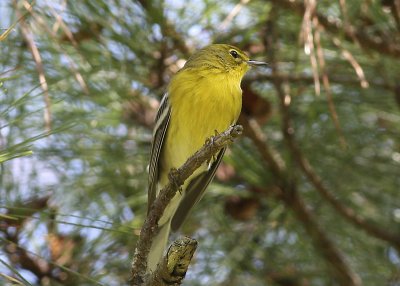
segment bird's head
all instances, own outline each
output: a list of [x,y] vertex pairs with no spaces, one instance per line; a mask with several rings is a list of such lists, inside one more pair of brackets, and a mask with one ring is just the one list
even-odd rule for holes
[[266,65],[268,63],[251,60],[249,58],[245,53],[238,48],[234,46],[225,44],[214,44],[206,47],[200,50],[191,56],[185,64],[184,69],[207,69],[211,72],[220,73],[226,72],[227,73],[233,73],[238,74],[241,79],[251,66],[257,66]]

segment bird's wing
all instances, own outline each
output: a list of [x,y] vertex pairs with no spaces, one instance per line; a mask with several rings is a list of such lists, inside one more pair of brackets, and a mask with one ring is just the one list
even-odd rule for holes
[[171,113],[171,109],[169,103],[168,94],[166,93],[163,98],[161,102],[156,116],[151,151],[149,169],[148,195],[148,212],[149,212],[151,205],[154,201],[157,195],[157,189],[159,166],[159,160],[165,136],[170,120]]
[[179,205],[172,219],[171,228],[173,231],[177,231],[181,226],[185,220],[190,211],[193,207],[202,197],[207,187],[212,180],[215,175],[217,169],[220,164],[226,149],[227,148],[223,148],[218,154],[216,159],[207,171],[200,174],[198,176],[191,180]]

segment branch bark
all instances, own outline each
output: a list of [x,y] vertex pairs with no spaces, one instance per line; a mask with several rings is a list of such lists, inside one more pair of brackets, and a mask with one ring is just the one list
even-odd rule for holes
[[159,195],[154,202],[144,223],[135,251],[131,269],[130,285],[143,285],[146,279],[146,275],[147,259],[153,238],[158,228],[157,224],[163,213],[166,207],[187,178],[198,168],[205,162],[230,143],[236,138],[241,135],[243,129],[241,125],[236,125],[230,127],[224,132],[210,138],[200,150],[199,150],[184,163],[180,168],[172,170],[169,175],[169,183],[161,190]]
[[175,241],[168,249],[167,253],[159,264],[155,272],[151,274],[147,281],[146,285],[151,286],[151,285],[164,286],[177,286],[181,284],[185,276],[194,253],[197,247],[197,241],[191,238],[187,237],[183,237]]

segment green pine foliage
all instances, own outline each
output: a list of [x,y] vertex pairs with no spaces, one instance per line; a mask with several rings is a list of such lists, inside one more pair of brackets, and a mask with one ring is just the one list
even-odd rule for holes
[[[0,121],[0,285],[125,285],[128,279],[134,248],[147,212],[147,169],[154,116],[160,99],[170,79],[192,52],[210,43],[227,43],[239,46],[254,58],[270,62],[270,68],[250,72],[245,80],[244,101],[248,100],[245,114],[250,123],[242,138],[233,144],[206,195],[192,213],[181,232],[198,240],[199,246],[183,285],[351,285],[335,270],[340,263],[326,253],[326,244],[321,247],[321,232],[344,261],[345,271],[354,275],[354,285],[400,285],[400,10],[395,1],[318,1],[314,12],[310,1],[271,0],[267,1],[86,1],[21,1],[0,2]],[[282,166],[281,173],[275,171],[263,153],[267,149]],[[331,202],[310,178],[310,173],[320,179],[323,187],[331,196]],[[297,149],[311,167],[308,173],[300,166]],[[302,202],[312,221],[301,215],[298,202]],[[260,136],[255,139],[250,133],[250,128]]]

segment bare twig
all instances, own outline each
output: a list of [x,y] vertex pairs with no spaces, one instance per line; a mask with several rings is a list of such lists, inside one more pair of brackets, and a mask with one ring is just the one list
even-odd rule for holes
[[333,40],[333,43],[342,50],[342,54],[345,59],[351,64],[355,71],[360,81],[362,89],[363,88],[367,88],[369,87],[369,83],[366,79],[364,72],[361,66],[350,52],[344,48],[343,48],[339,39],[335,37]]
[[[26,12],[19,16],[19,18],[11,24],[11,26],[5,30],[6,31],[1,34],[0,35],[0,42],[5,40],[19,22],[24,19],[29,12],[28,10],[27,12]],[[27,5],[33,6],[35,3],[35,1],[33,1]]]
[[[22,35],[26,42],[31,52],[36,65],[36,68],[39,76],[39,80],[43,93],[45,105],[44,114],[44,119],[46,130],[49,131],[51,130],[51,102],[48,90],[48,87],[42,60],[39,50],[36,45],[33,38],[33,34],[31,32],[29,27],[20,13],[16,2],[14,2],[14,7],[15,5],[17,15],[20,19],[20,26]],[[27,2],[25,7],[29,12],[33,7],[29,4]]]
[[332,117],[333,122],[338,135],[340,144],[342,148],[346,148],[347,144],[342,131],[338,116],[333,99],[328,74],[326,68],[325,59],[323,49],[321,45],[321,40],[320,33],[322,29],[318,22],[318,18],[314,17],[313,21],[315,26],[315,38],[317,49],[317,55],[320,68],[322,75],[323,84],[327,98],[329,110]]
[[302,40],[304,43],[304,50],[307,55],[309,55],[314,79],[314,86],[316,95],[319,96],[320,94],[320,86],[319,73],[316,55],[315,54],[314,40],[312,20],[315,16],[314,16],[316,8],[316,0],[306,0],[304,6],[305,4],[305,9],[303,17],[301,32]]
[[265,135],[262,131],[258,123],[254,120],[250,118],[243,114],[239,117],[239,123],[244,126],[244,131],[246,136],[250,138],[256,146],[258,150],[265,162],[267,162],[271,170],[276,177],[277,178],[282,179],[281,177],[285,169],[285,163],[278,152],[277,152],[267,145],[267,139]]
[[[54,26],[53,24],[52,32],[55,33],[61,26],[61,28],[64,33],[66,37],[72,44],[76,49],[78,46],[78,42],[76,41],[72,32],[69,28],[65,23],[61,15],[58,13],[56,11],[52,5],[49,5],[49,8],[56,20]],[[66,7],[66,2],[65,2],[61,4],[61,9],[63,9],[63,11]]]
[[[338,35],[344,34],[345,39],[352,42],[356,41],[362,48],[371,50],[394,57],[400,58],[400,43],[395,41],[392,39],[382,39],[381,37],[373,36],[368,36],[362,28],[356,29],[357,28],[351,29],[344,27],[340,19],[336,19],[332,17],[327,17],[320,13],[316,13],[320,24],[329,32]],[[303,1],[281,0],[270,0],[270,1],[282,8],[289,9],[294,12],[302,16],[305,12],[306,8]]]
[[[70,69],[74,75],[76,80],[86,95],[89,95],[90,93],[88,86],[85,81],[84,78],[77,68],[77,65],[63,46],[59,44],[59,37],[54,30],[51,29],[48,25],[43,19],[43,18],[30,10],[31,17],[35,18],[36,23],[40,25],[46,32],[49,36],[53,38],[53,42],[59,50],[66,58],[68,60]],[[49,7],[57,21],[62,28],[65,34],[68,35],[71,33],[67,26],[62,19],[59,14],[55,11],[53,7]],[[83,62],[86,58],[80,54],[79,50],[76,50],[78,55],[80,56]],[[77,44],[76,41],[70,41],[73,43]],[[78,45],[74,45],[75,49]]]
[[169,177],[169,182],[160,192],[160,193],[152,205],[148,215],[145,221],[136,247],[132,263],[130,285],[142,285],[145,281],[145,275],[147,264],[147,259],[152,241],[157,229],[157,224],[170,200],[174,197],[179,188],[183,185],[184,181],[198,168],[218,152],[222,148],[226,146],[242,133],[242,126],[237,125],[232,126],[222,133],[215,136],[207,140],[206,144],[185,162],[179,169],[171,170]]
[[394,0],[393,9],[392,7],[393,14],[395,18],[399,32],[400,30],[400,0]]
[[344,26],[347,28],[348,28],[350,24],[349,21],[347,9],[346,0],[339,0],[340,8],[343,19]]
[[235,6],[223,21],[220,25],[219,24],[218,30],[223,30],[227,28],[228,26],[232,21],[239,13],[241,10],[250,0],[239,0],[241,1],[237,4]]
[[1,77],[7,74],[8,73],[13,72],[21,68],[19,67],[21,66],[16,66],[14,67],[4,71],[0,72],[0,77]]

